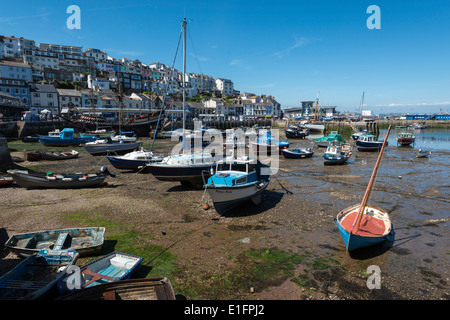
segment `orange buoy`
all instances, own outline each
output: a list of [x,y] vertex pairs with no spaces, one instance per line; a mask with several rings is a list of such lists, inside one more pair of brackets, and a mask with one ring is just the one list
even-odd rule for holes
[[206,210],[210,209],[209,208],[209,204],[207,203],[206,203],[203,205],[203,209]]

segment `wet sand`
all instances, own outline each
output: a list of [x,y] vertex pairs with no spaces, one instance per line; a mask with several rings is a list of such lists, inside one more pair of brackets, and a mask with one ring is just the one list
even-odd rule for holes
[[[188,299],[270,299],[274,300],[337,299],[405,299],[426,300],[449,299],[448,224],[450,203],[448,178],[449,168],[449,153],[435,151],[429,159],[415,159],[412,148],[387,147],[369,202],[388,211],[394,226],[395,242],[348,255],[333,219],[340,210],[361,202],[378,154],[355,151],[350,162],[343,166],[324,166],[322,156],[324,148],[315,148],[311,140],[290,140],[293,146],[314,147],[315,155],[310,159],[285,159],[280,155],[280,170],[272,179],[260,206],[246,205],[224,216],[217,214],[212,205],[208,211],[202,208],[203,190],[188,189],[175,182],[160,182],[151,175],[113,168],[105,157],[94,157],[83,151],[78,159],[54,162],[46,161],[17,163],[24,167],[30,166],[43,171],[64,172],[96,171],[101,165],[106,165],[117,177],[107,179],[107,187],[76,190],[29,190],[18,187],[1,188],[0,241],[1,245],[14,233],[70,227],[79,227],[96,218],[111,221],[122,227],[149,236],[131,240],[161,246],[176,257],[175,263],[180,270],[170,279],[175,288],[193,286],[195,295],[184,290],[183,295]],[[292,252],[303,258],[292,267],[292,272],[267,279],[255,279],[245,290],[223,291],[211,288],[218,285],[216,279],[238,268],[243,251],[266,249]],[[13,267],[21,260],[1,246],[0,276]],[[367,268],[372,265],[379,266],[381,273],[381,289],[369,289]],[[167,153],[175,142],[157,139],[155,153]],[[105,238],[113,238],[118,229],[107,229]],[[158,257],[152,263],[156,264]]]

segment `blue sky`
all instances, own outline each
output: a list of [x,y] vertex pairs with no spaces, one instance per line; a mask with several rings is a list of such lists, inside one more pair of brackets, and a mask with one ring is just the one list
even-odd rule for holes
[[[315,100],[318,90],[320,105],[336,105],[339,111],[357,111],[364,91],[366,108],[378,113],[401,112],[436,112],[450,110],[450,1],[386,1],[382,0],[336,1],[329,0],[309,1],[234,1],[177,1],[125,1],[111,0],[85,1],[80,0],[8,1],[2,0],[0,15],[0,35],[29,38],[39,43],[54,43],[102,49],[112,57],[138,59],[145,63],[160,62],[171,65],[174,59],[183,17],[190,19],[187,36],[187,71],[231,79],[239,91],[272,95],[285,107],[297,107],[302,100]],[[65,24],[69,16],[65,10],[73,3],[81,8],[81,30],[69,30]],[[381,11],[381,30],[369,30],[365,21],[371,16],[366,11],[370,5],[378,5]],[[181,50],[174,65],[182,71]]]

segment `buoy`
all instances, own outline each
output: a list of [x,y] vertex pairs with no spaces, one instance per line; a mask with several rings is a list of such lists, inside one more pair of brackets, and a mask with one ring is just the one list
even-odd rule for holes
[[209,204],[207,203],[206,203],[203,205],[203,209],[206,210],[210,209],[209,208]]

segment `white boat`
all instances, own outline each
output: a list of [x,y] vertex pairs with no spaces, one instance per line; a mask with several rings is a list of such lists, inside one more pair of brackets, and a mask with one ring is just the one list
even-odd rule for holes
[[217,212],[221,214],[229,211],[248,201],[252,202],[256,205],[261,202],[261,195],[268,185],[270,181],[270,174],[263,175],[261,171],[263,165],[255,159],[247,157],[229,157],[217,162],[215,172],[208,180],[204,186],[211,198]]
[[118,142],[114,143],[109,139],[99,139],[92,142],[88,142],[83,145],[86,150],[92,155],[99,155],[111,153],[122,154],[130,152],[139,148],[140,142],[128,142],[130,143]]
[[124,135],[115,135],[110,137],[111,141],[116,142],[136,142],[137,138],[136,136],[132,136],[132,137]]
[[119,155],[108,155],[107,158],[114,167],[118,169],[125,169],[138,170],[141,172],[145,171],[144,168],[147,164],[154,162],[161,162],[165,156],[161,155],[156,155],[152,152],[142,148],[139,150],[133,151],[121,156]]

